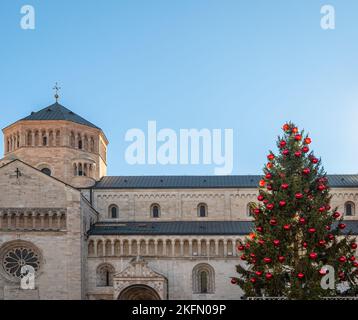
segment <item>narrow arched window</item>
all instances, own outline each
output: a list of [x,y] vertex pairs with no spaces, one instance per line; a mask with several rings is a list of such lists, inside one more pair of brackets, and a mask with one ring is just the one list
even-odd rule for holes
[[97,287],[104,287],[113,286],[113,280],[114,270],[113,266],[108,264],[103,264],[105,265],[100,265],[97,269]]
[[249,217],[253,216],[253,212],[255,203],[251,202],[249,204],[248,202],[247,209],[246,213],[248,217]]
[[355,215],[355,207],[354,203],[349,201],[345,203],[345,207],[344,212],[345,216],[351,216]]
[[47,175],[50,176],[51,176],[51,170],[48,168],[43,168],[42,170],[41,168],[41,172],[42,172]]
[[111,205],[109,208],[109,218],[114,219],[118,218],[118,207],[115,205]]
[[211,294],[215,292],[215,272],[212,266],[206,263],[201,263],[197,265],[193,268],[192,276],[193,292],[193,293],[200,294]]
[[200,274],[200,292],[203,293],[207,293],[208,291],[208,275],[206,271],[201,271]]
[[160,216],[160,206],[157,204],[152,204],[151,209],[151,216],[154,218],[159,218]]
[[207,205],[204,203],[200,203],[198,206],[197,211],[198,209],[198,216],[201,217],[207,217],[208,215]]

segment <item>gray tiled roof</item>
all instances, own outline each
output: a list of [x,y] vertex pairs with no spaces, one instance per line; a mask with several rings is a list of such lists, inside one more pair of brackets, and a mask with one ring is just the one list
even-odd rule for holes
[[28,116],[20,120],[64,120],[69,121],[88,126],[99,129],[99,128],[90,122],[86,120],[60,104],[56,102],[53,104],[36,112],[33,112]]
[[[105,176],[95,185],[94,189],[147,189],[151,188],[155,189],[186,188],[258,188],[258,183],[262,176],[258,175],[231,175],[229,176]],[[332,187],[347,187],[351,188],[358,187],[358,174],[356,175],[328,175],[329,185]]]
[[[249,221],[178,221],[170,222],[166,221],[158,222],[97,222],[89,231],[89,235],[246,235],[250,233],[254,224]],[[358,221],[345,221],[347,226],[343,233],[351,233],[358,236]]]

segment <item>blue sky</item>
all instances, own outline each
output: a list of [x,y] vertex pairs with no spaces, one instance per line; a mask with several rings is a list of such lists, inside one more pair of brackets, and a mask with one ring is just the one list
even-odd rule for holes
[[[158,128],[171,128],[177,131],[181,128],[233,128],[235,136],[234,174],[260,174],[268,149],[273,148],[283,122],[290,120],[311,133],[315,153],[322,157],[325,168],[329,173],[358,173],[356,127],[358,115],[358,2],[354,0],[337,1],[301,0],[246,0],[141,0],[71,1],[2,0],[0,4],[0,124],[1,128],[54,102],[52,88],[56,80],[62,86],[60,103],[102,128],[110,141],[108,159],[108,175],[165,174],[213,174],[213,165],[171,166],[154,165],[132,166],[126,163],[123,155],[129,143],[124,140],[126,130],[133,128],[146,129],[148,120],[156,120]],[[328,3],[335,6],[336,12],[336,30],[324,30],[320,29],[321,6]],[[20,26],[20,7],[26,4],[33,5],[36,11],[36,30],[22,30]]]

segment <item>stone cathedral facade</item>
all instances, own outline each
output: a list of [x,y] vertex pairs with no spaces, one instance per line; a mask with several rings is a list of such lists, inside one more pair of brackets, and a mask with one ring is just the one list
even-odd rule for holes
[[[259,176],[106,176],[108,139],[101,129],[56,102],[56,103],[15,122],[3,129],[4,139],[4,156],[0,161],[0,299],[194,299],[239,299],[242,293],[238,287],[230,284],[230,276],[236,276],[235,265],[240,263],[235,248],[240,238],[248,234],[251,228],[250,203],[256,201]],[[358,175],[330,175],[329,180],[332,190],[332,206],[337,206],[345,216],[348,231],[358,235],[358,222],[356,208],[358,201]],[[25,290],[21,285],[23,265],[30,265],[35,272],[34,288]]]

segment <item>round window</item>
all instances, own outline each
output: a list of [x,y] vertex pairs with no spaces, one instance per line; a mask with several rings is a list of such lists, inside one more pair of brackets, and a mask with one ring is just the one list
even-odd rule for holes
[[29,244],[26,243],[22,243],[17,245],[15,244],[4,248],[1,257],[2,268],[6,275],[14,280],[17,280],[21,279],[22,275],[21,271],[22,267],[27,265],[33,267],[36,273],[40,270],[41,260],[41,256],[39,252]]

